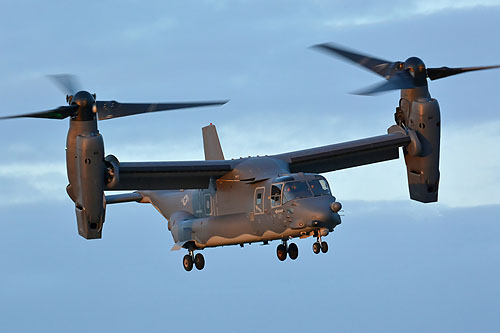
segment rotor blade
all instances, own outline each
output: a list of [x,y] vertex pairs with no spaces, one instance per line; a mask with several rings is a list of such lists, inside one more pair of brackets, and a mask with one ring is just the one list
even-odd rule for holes
[[428,77],[432,80],[443,78],[450,76],[467,72],[474,71],[489,69],[500,68],[499,64],[494,66],[469,67],[459,68],[451,68],[447,67],[433,68],[427,68],[427,73]]
[[363,90],[354,92],[354,94],[363,95],[371,95],[382,92],[392,90],[407,89],[411,89],[416,88],[413,77],[406,71],[402,71],[394,75],[387,81],[365,89]]
[[374,72],[386,78],[390,77],[394,74],[396,63],[385,60],[379,59],[365,55],[357,53],[352,52],[340,47],[330,43],[323,44],[317,44],[312,47],[324,51],[331,54],[332,53],[337,56],[339,56],[349,60]]
[[145,113],[163,111],[180,109],[198,107],[223,105],[229,101],[191,102],[181,103],[161,103],[157,104],[147,103],[120,103],[116,101],[97,101],[96,104],[97,105],[98,119],[102,120]]
[[63,119],[73,115],[76,110],[78,109],[78,105],[71,105],[69,106],[62,106],[56,109],[32,113],[4,117],[0,117],[0,119],[26,118],[36,118],[59,119]]
[[81,85],[79,81],[75,75],[69,74],[57,74],[55,75],[48,75],[47,77],[51,79],[62,92],[67,95],[73,95],[78,91],[80,90]]

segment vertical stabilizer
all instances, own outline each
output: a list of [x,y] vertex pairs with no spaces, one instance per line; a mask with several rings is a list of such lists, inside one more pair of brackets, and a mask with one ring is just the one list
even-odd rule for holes
[[213,124],[207,126],[202,128],[203,140],[204,146],[205,160],[224,160],[224,155],[220,143],[216,128]]

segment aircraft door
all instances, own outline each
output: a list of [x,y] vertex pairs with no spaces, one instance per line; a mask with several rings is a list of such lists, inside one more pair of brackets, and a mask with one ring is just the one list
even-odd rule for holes
[[281,229],[281,225],[286,226],[285,221],[283,214],[282,201],[282,195],[283,183],[276,184],[272,184],[271,187],[270,204],[271,202],[271,213],[273,226],[277,227]]
[[265,191],[265,187],[259,187],[255,189],[254,200],[254,213],[255,215],[264,214],[264,203]]

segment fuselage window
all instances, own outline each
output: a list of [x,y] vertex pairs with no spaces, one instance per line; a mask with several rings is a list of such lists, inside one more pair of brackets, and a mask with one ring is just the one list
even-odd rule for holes
[[264,212],[264,202],[263,198],[264,198],[265,189],[264,187],[260,187],[255,190],[255,200],[254,213],[257,214],[263,214]]
[[273,184],[271,188],[271,198],[270,196],[271,201],[271,205],[272,207],[276,207],[281,205],[281,196],[283,184]]
[[205,214],[207,215],[211,215],[211,198],[210,194],[205,194],[204,197],[205,205],[204,210],[205,208]]
[[291,182],[287,183],[284,185],[283,194],[283,203],[285,203],[291,200],[295,199],[308,197],[312,197],[312,194],[309,188],[309,187],[305,181],[294,181],[296,182]]
[[312,180],[308,180],[308,182],[312,191],[315,197],[316,196],[327,195],[331,195],[331,192],[328,185],[327,181],[324,179],[314,179]]
[[256,205],[259,206],[262,204],[262,193],[257,193]]

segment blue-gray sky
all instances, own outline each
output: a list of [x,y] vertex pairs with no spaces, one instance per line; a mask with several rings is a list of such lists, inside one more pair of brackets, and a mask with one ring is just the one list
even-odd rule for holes
[[[279,263],[275,256],[275,245],[206,250],[207,267],[201,272],[185,273],[180,263],[183,252],[169,252],[173,242],[162,217],[150,206],[129,204],[109,207],[103,240],[89,242],[78,237],[72,204],[65,192],[64,147],[67,121],[17,120],[0,123],[0,224],[3,230],[0,245],[0,322],[4,331],[136,331],[142,327],[150,331],[189,329],[253,331],[259,328],[300,332],[312,328],[343,331],[499,331],[500,199],[498,195],[500,159],[500,117],[496,99],[500,70],[467,74],[430,83],[431,94],[440,100],[443,120],[440,203],[428,205],[408,201],[404,161],[398,160],[325,175],[345,208],[344,223],[328,239],[333,252],[325,256],[313,256],[310,239],[297,242],[301,252],[298,262]],[[64,104],[64,96],[44,77],[48,73],[73,73],[79,76],[84,88],[96,93],[98,98],[125,101],[173,101],[229,98],[231,102],[219,109],[204,109],[138,116],[99,123],[108,152],[123,160],[186,160],[203,158],[200,127],[212,122],[217,125],[226,157],[276,153],[381,134],[391,125],[398,92],[367,98],[347,93],[378,81],[379,77],[351,65],[308,49],[312,44],[333,41],[387,60],[403,60],[413,55],[421,57],[429,67],[499,64],[500,1],[399,1],[371,3],[364,1],[210,1],[189,2],[91,1],[85,3],[61,1],[47,3],[26,1],[0,3],[0,60],[3,65],[0,80],[0,115],[37,111]]]

